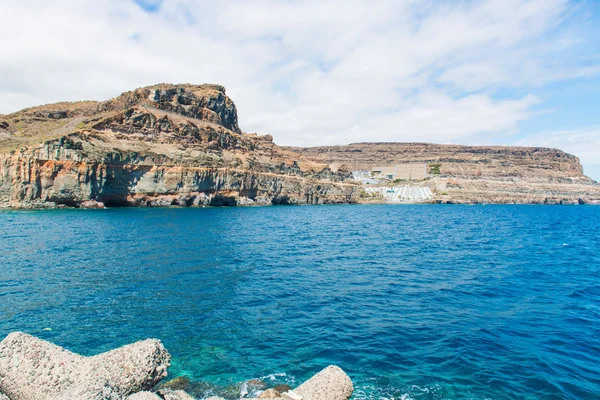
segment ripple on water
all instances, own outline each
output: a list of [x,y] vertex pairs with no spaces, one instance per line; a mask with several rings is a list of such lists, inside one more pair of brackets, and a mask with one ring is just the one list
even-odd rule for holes
[[295,386],[329,364],[340,364],[357,384],[354,399],[534,399],[541,398],[600,399],[600,233],[600,207],[489,206],[483,207],[437,206],[326,206],[233,209],[117,209],[91,213],[83,211],[0,212],[0,334],[20,329],[84,354],[93,354],[146,337],[160,337],[173,356],[172,376],[186,376],[197,395],[222,394],[229,398],[257,392],[256,380],[270,386],[285,383]]

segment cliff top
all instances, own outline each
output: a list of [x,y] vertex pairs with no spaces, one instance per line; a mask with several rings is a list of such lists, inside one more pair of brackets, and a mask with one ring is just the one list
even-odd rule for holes
[[213,84],[179,84],[159,83],[130,91],[103,102],[95,101],[62,102],[27,108],[17,112],[0,116],[0,152],[57,138],[63,135],[89,129],[103,120],[112,118],[134,107],[142,107],[150,112],[156,110],[196,121],[219,125],[235,133],[241,133],[237,120],[237,111],[233,102],[226,94],[224,86]]
[[[213,129],[222,130],[237,143],[260,140],[261,143],[271,142],[272,138],[243,135],[238,125],[237,109],[234,103],[227,95],[224,86],[213,84],[181,84],[159,83],[132,90],[106,101],[63,102],[28,108],[15,113],[0,116],[0,152],[40,143],[74,133],[91,131],[100,134],[108,132],[138,131],[139,135],[128,136],[131,143],[140,140],[150,143],[155,140],[157,132],[165,135],[165,129],[174,129],[180,132],[164,140],[181,141],[181,132],[188,132],[191,126],[195,129]],[[535,175],[570,176],[582,176],[582,168],[577,157],[557,149],[534,147],[445,145],[426,143],[364,142],[340,146],[325,146],[304,148],[286,147],[277,147],[279,154],[301,154],[305,163],[314,162],[353,169],[395,162],[409,162],[444,163],[442,170],[457,173],[466,169],[466,164],[472,164],[472,174]],[[189,137],[181,144],[186,146],[191,144]]]

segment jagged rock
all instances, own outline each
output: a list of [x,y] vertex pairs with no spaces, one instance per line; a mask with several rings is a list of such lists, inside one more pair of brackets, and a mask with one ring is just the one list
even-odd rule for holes
[[345,400],[349,399],[353,392],[354,388],[351,380],[345,372],[337,366],[331,365],[326,368],[292,391],[303,397],[303,400]]
[[266,382],[260,379],[258,379],[254,378],[247,381],[246,380],[246,385],[254,389],[263,390],[267,388],[268,386]]
[[48,399],[65,400],[69,399],[102,400],[121,399],[133,393],[150,389],[166,376],[166,371],[171,358],[159,340],[150,339],[138,342],[92,357],[84,357],[66,350],[51,343],[21,332],[15,332],[8,335],[0,344],[0,390],[12,400],[44,400]]

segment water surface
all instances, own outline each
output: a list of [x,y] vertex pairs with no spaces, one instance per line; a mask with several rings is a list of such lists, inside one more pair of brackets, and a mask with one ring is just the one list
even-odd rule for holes
[[268,384],[300,382],[329,364],[337,364],[347,371],[356,384],[355,399],[600,399],[600,206],[412,206],[384,205],[193,209],[138,209],[0,212],[0,336],[16,330],[28,332],[88,356],[147,337],[160,338],[174,358],[169,376],[188,376],[199,394],[219,393],[251,378],[264,378]]

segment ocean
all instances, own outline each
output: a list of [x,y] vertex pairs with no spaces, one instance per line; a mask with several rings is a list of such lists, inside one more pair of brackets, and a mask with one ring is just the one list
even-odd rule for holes
[[0,211],[0,337],[14,331],[24,331],[88,356],[149,337],[160,338],[173,357],[168,379],[181,376],[188,388],[200,397],[219,393],[231,398],[258,389],[252,385],[298,384],[332,363],[344,369],[356,384],[353,399],[600,399],[600,207],[584,206],[334,205],[247,208]]

